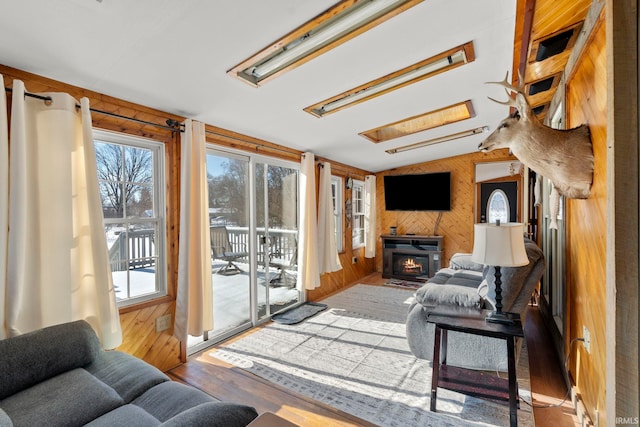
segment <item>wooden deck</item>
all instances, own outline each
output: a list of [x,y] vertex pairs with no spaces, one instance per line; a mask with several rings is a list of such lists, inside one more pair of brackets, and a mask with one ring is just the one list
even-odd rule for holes
[[[210,356],[204,351],[189,358],[188,362],[167,372],[174,379],[194,386],[221,400],[239,402],[254,406],[259,413],[269,411],[301,426],[317,427],[336,426],[344,427],[373,425],[358,418],[303,396],[298,395],[247,372]],[[559,364],[552,345],[550,335],[543,322],[536,307],[530,307],[525,326],[525,334],[529,351],[531,383],[535,405],[557,404],[564,398],[566,391]],[[536,426],[570,427],[579,426],[569,399],[563,406],[555,408],[534,408]],[[378,272],[358,281],[373,285],[382,285],[385,281]],[[232,339],[239,339],[248,334],[253,333],[253,329]]]

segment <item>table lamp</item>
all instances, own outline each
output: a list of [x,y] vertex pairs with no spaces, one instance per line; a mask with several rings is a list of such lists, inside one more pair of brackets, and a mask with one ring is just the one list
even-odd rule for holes
[[499,220],[495,223],[484,223],[474,224],[474,243],[471,261],[495,267],[495,297],[496,303],[495,310],[487,317],[485,321],[509,324],[514,322],[502,310],[501,267],[517,267],[527,265],[529,261],[525,250],[522,223],[508,223],[500,224]]

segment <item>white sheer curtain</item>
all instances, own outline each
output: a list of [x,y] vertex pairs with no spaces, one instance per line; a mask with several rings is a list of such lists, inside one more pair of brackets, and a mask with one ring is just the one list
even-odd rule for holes
[[91,324],[105,348],[115,348],[122,342],[122,335],[106,244],[88,99],[82,98],[80,113],[76,108],[77,101],[65,93],[39,94],[51,97],[51,102],[25,96],[25,87],[21,81],[14,81],[12,99],[9,170],[10,176],[9,203],[9,223],[5,320],[8,334],[12,336],[54,324],[83,319]]
[[316,199],[315,172],[315,157],[313,153],[307,152],[302,155],[300,179],[300,190],[301,194],[298,261],[298,272],[297,281],[299,289],[303,287],[309,290],[314,289],[320,286],[320,279],[318,263],[317,244],[318,237],[317,228]]
[[364,193],[364,221],[365,243],[365,258],[371,258],[375,257],[376,249],[376,241],[377,237],[376,232],[376,177],[373,175],[367,175],[365,178]]
[[4,78],[0,73],[0,81],[2,92],[0,96],[0,320],[2,323],[0,326],[0,340],[9,336],[5,319],[6,294],[7,290],[6,283],[7,273],[7,250],[9,221],[8,216],[9,210],[8,206],[9,200],[9,162],[8,139],[8,120],[5,91]]
[[208,185],[206,165],[205,128],[203,123],[187,119],[185,123],[185,130],[182,135],[181,168],[180,235],[179,244],[178,283],[174,332],[175,337],[185,344],[189,334],[198,336],[213,328],[213,301],[210,232],[208,210]]
[[319,187],[318,228],[318,237],[317,241],[319,261],[319,274],[334,272],[342,269],[337,249],[335,231],[334,206],[333,208],[331,177],[331,164],[327,162],[321,165],[319,177]]

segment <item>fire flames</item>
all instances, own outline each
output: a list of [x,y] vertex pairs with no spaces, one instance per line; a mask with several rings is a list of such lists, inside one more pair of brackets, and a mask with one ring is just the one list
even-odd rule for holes
[[404,271],[409,272],[415,272],[422,273],[422,265],[415,262],[416,261],[412,258],[408,258],[402,264]]

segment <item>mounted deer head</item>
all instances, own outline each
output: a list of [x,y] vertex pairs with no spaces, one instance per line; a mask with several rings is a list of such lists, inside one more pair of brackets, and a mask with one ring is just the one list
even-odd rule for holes
[[[479,145],[478,150],[485,152],[500,148],[508,148],[524,164],[539,174],[549,179],[558,193],[570,198],[585,199],[589,197],[593,177],[594,159],[589,129],[586,124],[570,130],[558,130],[543,125],[533,113],[523,93],[524,85],[522,77],[519,77],[520,86],[516,87],[508,83],[508,73],[503,82],[487,82],[505,87],[509,97],[509,101],[503,102],[490,98],[494,102],[515,107],[516,111],[501,122],[494,132]],[[510,92],[516,93],[513,97]]]

